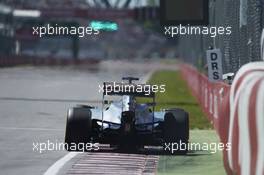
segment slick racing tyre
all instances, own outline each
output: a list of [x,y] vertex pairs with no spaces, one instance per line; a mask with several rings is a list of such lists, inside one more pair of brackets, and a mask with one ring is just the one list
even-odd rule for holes
[[164,126],[163,130],[164,142],[163,148],[164,147],[165,154],[170,154],[175,155],[173,154],[178,154],[182,155],[187,154],[188,150],[189,130],[189,117],[188,113],[181,109],[171,109],[167,111],[166,111],[164,119]]
[[90,109],[89,108],[81,107],[76,107],[68,110],[65,137],[65,146],[66,150],[71,151],[84,151],[85,145],[85,144],[90,142],[92,127],[92,123],[91,116],[92,114]]

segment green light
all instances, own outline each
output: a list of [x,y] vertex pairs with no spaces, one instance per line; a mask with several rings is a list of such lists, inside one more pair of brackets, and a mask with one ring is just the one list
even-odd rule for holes
[[94,30],[98,30],[113,31],[117,31],[118,29],[119,28],[117,23],[113,22],[97,21],[92,21],[90,24],[90,28],[91,26]]

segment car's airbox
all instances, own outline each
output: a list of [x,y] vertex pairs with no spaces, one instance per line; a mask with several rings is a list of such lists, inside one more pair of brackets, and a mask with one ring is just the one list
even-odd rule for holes
[[121,123],[121,127],[124,132],[131,132],[133,130],[135,122],[135,112],[133,111],[123,111],[122,114]]

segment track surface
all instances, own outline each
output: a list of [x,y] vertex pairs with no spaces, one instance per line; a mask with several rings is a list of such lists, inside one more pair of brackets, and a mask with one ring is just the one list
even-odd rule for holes
[[[101,100],[101,95],[98,91],[98,85],[105,81],[120,81],[120,77],[129,75],[141,77],[156,69],[175,69],[175,65],[161,67],[159,64],[135,64],[119,62],[104,62],[97,70],[90,71],[83,67],[47,68],[49,67],[21,67],[0,69],[0,170],[0,174],[7,175],[27,174],[28,175],[42,175],[57,161],[69,153],[63,150],[44,151],[40,154],[38,150],[33,150],[33,143],[47,143],[48,141],[56,143],[63,143],[64,139],[66,116],[67,109],[77,104],[88,104],[95,103]],[[108,153],[83,153],[76,156],[61,169],[58,174],[87,174],[88,170],[92,174],[125,174],[153,174],[157,165],[158,157],[154,155],[134,154],[130,155],[126,154]],[[221,154],[209,154],[206,152],[198,152],[187,156],[160,156],[159,160],[158,173],[163,174],[196,174],[224,174],[221,159]],[[196,131],[190,135],[197,141],[217,141],[215,133],[210,131],[203,133]],[[119,161],[125,159],[130,161]]]
[[133,64],[118,62],[104,62],[97,70],[89,71],[84,67],[80,68],[72,67],[59,68],[55,67],[50,68],[46,67],[21,67],[0,69],[0,149],[0,174],[7,175],[27,174],[28,175],[38,175],[42,174],[59,159],[66,155],[66,151],[60,150],[39,152],[33,149],[33,143],[47,143],[48,141],[56,143],[60,143],[64,141],[64,134],[66,118],[66,112],[68,108],[80,103],[85,104],[90,104],[90,102],[95,102],[101,100],[101,95],[98,91],[98,85],[105,81],[120,81],[120,77],[129,75],[134,76],[143,76],[160,65]]
[[67,174],[75,175],[76,174],[99,174],[114,175],[118,174],[137,175],[142,175],[155,174],[158,162],[158,156],[143,155],[135,154],[130,154],[110,153],[84,153],[79,160],[77,160],[67,172]]

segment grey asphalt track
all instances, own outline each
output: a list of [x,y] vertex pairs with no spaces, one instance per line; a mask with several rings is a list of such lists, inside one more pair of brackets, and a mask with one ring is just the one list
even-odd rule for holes
[[98,85],[104,81],[119,81],[121,77],[126,75],[143,76],[147,74],[153,67],[147,69],[143,66],[137,66],[119,62],[106,62],[101,64],[98,69],[88,70],[84,67],[66,67],[62,68],[56,67],[21,67],[0,69],[0,170],[0,174],[7,175],[15,175],[20,174],[35,175],[42,174],[55,162],[66,154],[66,151],[45,151],[42,153],[33,149],[33,143],[48,143],[48,141],[56,143],[64,142],[64,133],[66,114],[68,108],[77,104],[84,103],[87,99],[87,103],[101,100],[101,95],[98,91]]

